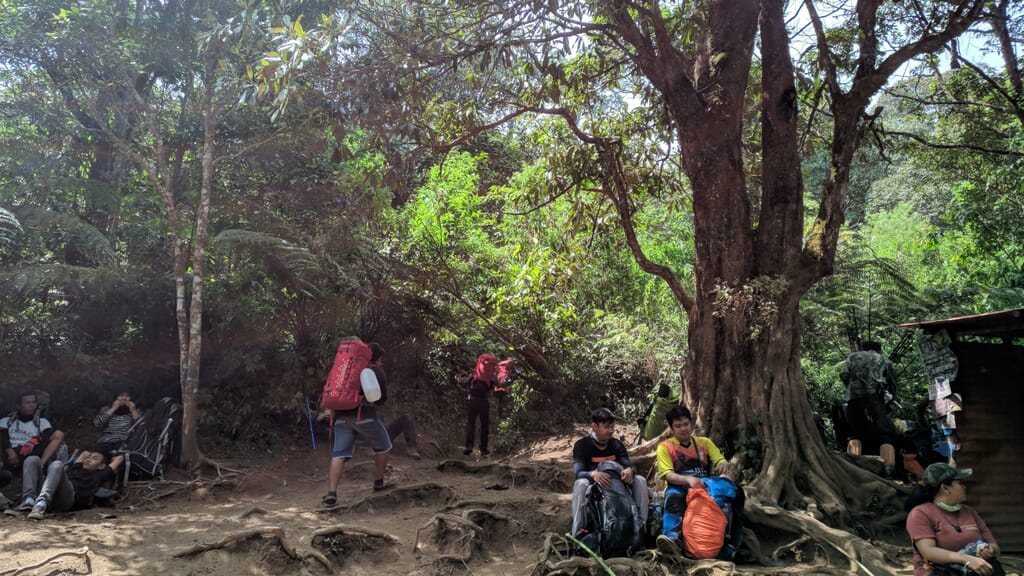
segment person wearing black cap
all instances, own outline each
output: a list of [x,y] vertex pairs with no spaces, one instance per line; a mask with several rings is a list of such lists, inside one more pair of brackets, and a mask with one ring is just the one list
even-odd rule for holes
[[963,504],[966,500],[966,481],[972,474],[971,468],[957,469],[945,463],[934,463],[925,469],[923,475],[923,488],[912,494],[906,506],[910,509],[906,523],[906,529],[913,544],[914,576],[938,576],[948,574],[990,576],[1000,576],[1005,573],[998,560],[999,546],[979,514],[972,508]]
[[616,416],[607,408],[598,408],[591,413],[592,427],[590,434],[578,440],[573,447],[573,466],[575,478],[572,500],[573,520],[572,534],[577,534],[583,521],[583,510],[585,506],[587,489],[593,482],[605,489],[612,487],[613,481],[612,472],[598,470],[599,467],[607,467],[604,463],[614,463],[621,467],[621,472],[616,469],[622,482],[632,487],[632,497],[638,509],[642,526],[646,524],[649,506],[646,479],[642,476],[637,476],[630,462],[625,444],[614,437]]

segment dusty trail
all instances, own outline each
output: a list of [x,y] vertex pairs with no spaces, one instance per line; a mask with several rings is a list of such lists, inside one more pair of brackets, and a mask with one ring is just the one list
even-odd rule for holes
[[[277,458],[265,461],[233,461],[228,464],[245,471],[240,476],[193,485],[178,477],[167,484],[138,484],[118,509],[102,508],[52,516],[40,522],[4,517],[0,521],[0,576],[141,575],[236,575],[325,574],[419,576],[462,574],[480,576],[525,576],[549,573],[535,566],[552,534],[562,534],[570,527],[570,469],[568,465],[573,435],[539,442],[517,457],[480,461],[469,459],[449,460],[427,447],[421,460],[409,459],[400,445],[394,451],[387,478],[395,487],[381,493],[372,492],[372,457],[361,448],[339,486],[339,505],[328,513],[318,508],[324,490],[327,452],[314,453],[308,448],[291,448]],[[616,564],[616,574],[851,574],[848,563],[838,560],[830,565],[802,553],[813,551],[813,544],[803,552],[799,550],[780,567],[705,563],[695,566],[669,562],[650,564],[649,554],[633,565]],[[912,574],[909,552],[901,552],[900,535],[894,535],[892,549],[898,558],[896,574]],[[600,574],[594,565],[576,563],[558,574]]]

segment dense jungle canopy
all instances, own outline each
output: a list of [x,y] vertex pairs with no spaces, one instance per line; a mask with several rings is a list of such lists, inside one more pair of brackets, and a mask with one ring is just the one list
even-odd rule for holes
[[418,401],[423,418],[442,431],[461,395],[452,378],[484,350],[516,358],[526,376],[499,441],[509,443],[582,418],[591,406],[609,403],[629,418],[639,416],[657,382],[680,386],[701,430],[742,453],[753,501],[795,508],[816,504],[830,524],[852,526],[865,511],[851,493],[885,493],[863,472],[829,455],[809,417],[843,396],[838,367],[857,340],[875,337],[895,353],[908,410],[924,391],[922,371],[903,321],[1024,306],[1024,88],[1021,77],[1022,5],[1008,0],[886,2],[879,0],[518,1],[360,0],[341,2],[4,0],[0,21],[0,349],[5,402],[20,388],[49,388],[75,405],[101,405],[112,391],[131,385],[142,396],[180,395],[185,405],[185,460],[199,463],[213,446],[245,439],[265,442],[305,419],[304,396],[316,397],[340,337],[354,335],[386,346],[399,399]]

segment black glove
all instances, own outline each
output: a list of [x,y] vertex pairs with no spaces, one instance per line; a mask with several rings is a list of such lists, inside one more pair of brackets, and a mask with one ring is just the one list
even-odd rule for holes
[[662,382],[659,386],[657,393],[657,396],[663,398],[667,398],[670,396],[671,390],[669,386]]

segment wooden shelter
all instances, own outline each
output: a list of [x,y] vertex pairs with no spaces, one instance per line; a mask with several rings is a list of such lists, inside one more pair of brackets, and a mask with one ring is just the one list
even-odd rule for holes
[[900,327],[917,328],[933,335],[944,330],[951,340],[949,346],[960,365],[951,389],[962,396],[964,409],[956,414],[957,430],[961,446],[954,456],[958,467],[971,467],[975,472],[968,489],[968,503],[976,508],[989,526],[1004,552],[1024,553],[1024,426],[1024,308],[999,312],[922,322],[904,323]]

